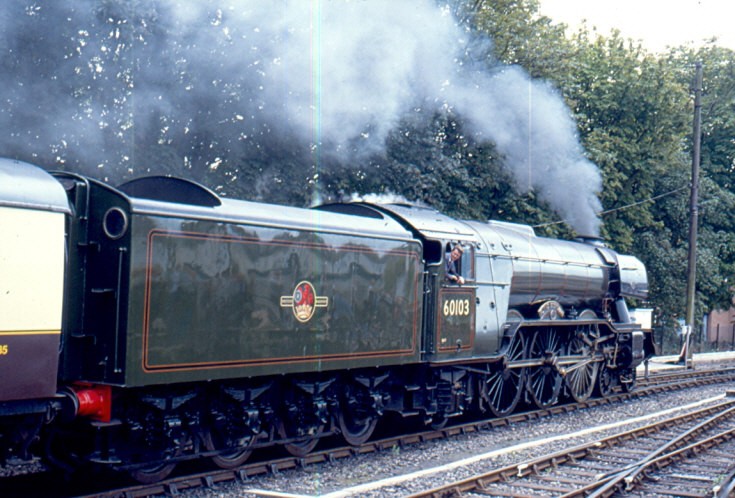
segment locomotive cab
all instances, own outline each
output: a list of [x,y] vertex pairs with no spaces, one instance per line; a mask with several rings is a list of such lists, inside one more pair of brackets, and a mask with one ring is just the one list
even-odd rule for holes
[[[470,357],[476,352],[478,338],[483,342],[495,335],[486,333],[497,329],[497,318],[495,308],[495,289],[480,276],[489,269],[477,267],[484,264],[480,256],[483,246],[476,233],[466,223],[451,218],[430,208],[404,204],[385,204],[372,206],[393,217],[409,228],[422,243],[426,277],[424,281],[423,326],[422,348],[425,360],[434,363],[449,362]],[[461,254],[452,262],[451,252],[456,248]],[[461,282],[451,276],[450,272],[462,277]]]

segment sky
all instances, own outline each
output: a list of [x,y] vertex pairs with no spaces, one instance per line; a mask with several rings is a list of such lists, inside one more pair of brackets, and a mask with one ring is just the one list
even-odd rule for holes
[[735,50],[735,30],[732,23],[735,18],[735,2],[729,0],[540,0],[540,13],[549,17],[556,23],[566,23],[573,31],[586,19],[588,28],[596,27],[601,34],[606,35],[614,28],[619,30],[624,37],[641,41],[644,47],[653,52],[664,51],[667,46],[678,46],[691,42],[696,46],[701,46],[703,40],[717,37],[719,45]]

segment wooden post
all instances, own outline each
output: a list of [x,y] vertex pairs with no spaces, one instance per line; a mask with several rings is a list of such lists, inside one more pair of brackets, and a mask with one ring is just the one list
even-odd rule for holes
[[684,340],[684,344],[680,358],[680,362],[686,362],[687,368],[693,368],[693,359],[691,343],[691,338],[695,325],[696,275],[696,262],[698,215],[698,195],[701,142],[701,97],[703,82],[702,62],[697,62],[695,66],[696,72],[694,90],[695,97],[694,102],[693,137],[692,170],[690,200],[689,254],[688,261],[687,294],[686,316],[687,334]]

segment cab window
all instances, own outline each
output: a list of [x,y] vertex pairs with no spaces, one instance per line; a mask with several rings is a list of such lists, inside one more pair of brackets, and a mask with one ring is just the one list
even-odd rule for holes
[[469,282],[475,280],[475,266],[474,264],[475,260],[474,256],[475,248],[470,245],[466,246],[461,259],[461,266],[463,271],[463,275],[465,279]]
[[[474,248],[470,245],[457,244],[447,243],[445,247],[445,274],[444,283],[449,285],[456,284],[456,280],[452,275],[456,274],[462,277],[466,283],[475,280],[474,261]],[[459,257],[453,260],[452,253],[453,250],[459,252]]]

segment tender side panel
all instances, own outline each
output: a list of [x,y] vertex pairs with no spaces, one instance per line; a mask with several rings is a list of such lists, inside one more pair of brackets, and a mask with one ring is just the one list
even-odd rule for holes
[[0,380],[0,401],[53,396],[56,391],[56,385],[63,297],[64,259],[64,214],[27,209],[0,207]]
[[137,219],[133,257],[128,359],[128,384],[236,377],[402,363],[417,360],[420,322],[421,257],[418,242],[368,238],[269,228],[232,225],[192,220],[174,228],[175,220]]

